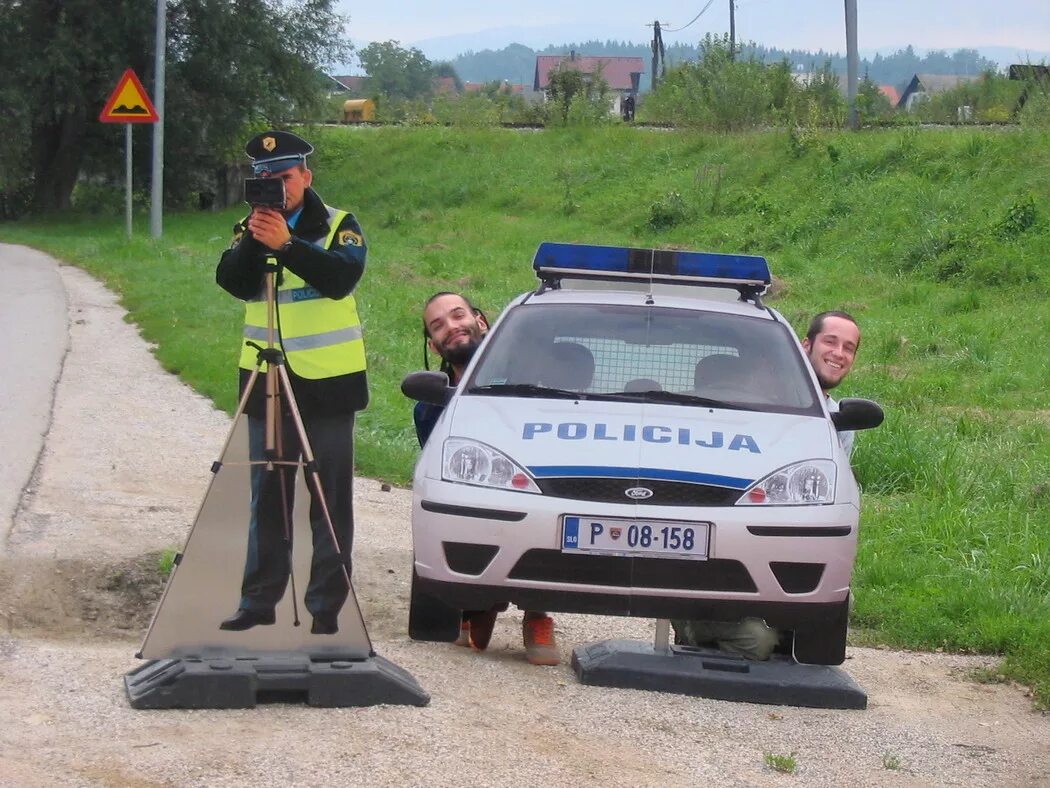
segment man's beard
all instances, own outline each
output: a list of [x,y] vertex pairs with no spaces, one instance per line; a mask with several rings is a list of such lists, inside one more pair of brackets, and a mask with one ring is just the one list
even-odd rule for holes
[[835,381],[828,381],[823,375],[816,373],[817,379],[822,391],[826,392],[830,391],[836,387],[841,383],[843,378],[840,378]]
[[471,335],[468,342],[458,344],[448,348],[441,348],[440,354],[443,360],[452,365],[457,366],[465,366],[470,360],[480,345],[481,340],[480,336]]

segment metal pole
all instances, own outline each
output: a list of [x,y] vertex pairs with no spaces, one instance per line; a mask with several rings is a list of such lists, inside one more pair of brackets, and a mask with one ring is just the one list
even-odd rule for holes
[[856,130],[859,126],[859,116],[857,103],[859,59],[858,55],[857,0],[845,0],[845,13],[847,64],[847,92],[849,111],[848,123],[851,129]]
[[651,91],[655,93],[658,83],[658,57],[659,21],[654,21],[654,32],[651,47],[653,52],[651,63]]
[[150,225],[152,238],[160,238],[162,234],[163,194],[163,183],[165,95],[166,7],[166,0],[157,0],[155,46],[154,106],[160,119],[153,125],[153,141],[151,183],[151,204]]
[[735,28],[735,5],[734,0],[730,0],[729,6],[730,16],[730,60],[734,62],[736,49],[735,48],[736,35]]
[[125,129],[126,165],[125,169],[126,191],[125,209],[126,227],[127,238],[131,240],[132,234],[132,150],[132,123],[124,123]]
[[659,653],[670,653],[670,623],[668,619],[657,619],[656,622],[654,637],[654,652]]

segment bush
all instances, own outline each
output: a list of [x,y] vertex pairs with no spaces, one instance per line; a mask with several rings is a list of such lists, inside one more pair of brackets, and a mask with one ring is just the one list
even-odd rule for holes
[[689,212],[685,202],[678,191],[670,191],[663,197],[652,204],[650,208],[648,222],[649,227],[654,230],[661,230],[674,227],[686,220]]

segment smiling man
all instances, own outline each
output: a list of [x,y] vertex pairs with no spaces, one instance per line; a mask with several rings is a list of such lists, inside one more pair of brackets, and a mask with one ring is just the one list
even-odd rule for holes
[[[838,402],[829,396],[829,392],[840,384],[852,369],[861,339],[859,326],[851,315],[842,311],[826,311],[815,316],[810,323],[807,333],[801,344],[807,355],[823,393],[828,400],[829,410],[835,413],[838,409]],[[852,453],[854,433],[850,431],[838,432],[840,444],[848,456]]]
[[[449,292],[438,292],[425,303],[423,317],[423,333],[427,347],[442,358],[440,370],[448,375],[450,384],[455,386],[460,383],[464,371],[480,344],[489,327],[484,314],[463,295]],[[525,611],[522,625],[522,629],[527,661],[536,665],[558,665],[561,659],[555,642],[553,619],[544,612]],[[485,611],[464,611],[460,636],[455,642],[459,645],[484,650],[489,643],[498,613],[507,608],[504,604]],[[415,407],[413,414],[418,439],[421,447],[425,444],[444,408],[440,406],[418,402]]]
[[[823,393],[827,399],[829,411],[838,412],[838,403],[828,393],[843,381],[852,369],[860,342],[860,329],[854,318],[844,311],[832,310],[820,313],[814,316],[801,343]],[[702,646],[717,645],[720,650],[755,660],[767,660],[782,639],[780,633],[757,617],[736,622],[674,620],[676,644]],[[852,452],[854,436],[853,431],[839,431],[838,436],[840,444],[848,458]]]

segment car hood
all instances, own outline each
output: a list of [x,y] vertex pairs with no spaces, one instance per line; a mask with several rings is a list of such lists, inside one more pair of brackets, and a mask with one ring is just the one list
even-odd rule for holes
[[806,459],[836,459],[833,428],[826,418],[691,406],[584,400],[550,400],[531,398],[471,396],[458,398],[448,424],[448,436],[475,439],[501,451],[538,478],[573,476],[654,479],[710,484],[742,489],[780,467]]

